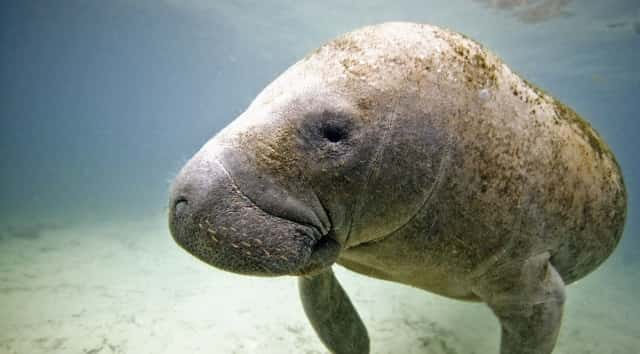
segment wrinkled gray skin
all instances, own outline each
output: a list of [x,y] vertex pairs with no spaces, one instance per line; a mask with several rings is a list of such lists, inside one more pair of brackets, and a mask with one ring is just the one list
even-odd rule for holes
[[626,213],[626,192],[616,158],[594,130],[570,109],[520,78],[485,48],[461,35],[431,26],[406,23],[388,23],[356,30],[330,42],[291,67],[265,89],[242,115],[208,142],[182,169],[171,191],[170,229],[177,243],[204,262],[228,271],[253,275],[298,275],[303,307],[323,343],[334,353],[369,353],[367,330],[330,269],[334,262],[364,275],[406,284],[452,298],[486,302],[502,324],[501,354],[545,354],[553,351],[561,320],[566,285],[592,271],[610,255],[621,237]]

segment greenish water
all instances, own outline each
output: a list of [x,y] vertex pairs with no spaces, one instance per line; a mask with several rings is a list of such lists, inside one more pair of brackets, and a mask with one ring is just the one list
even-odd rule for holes
[[[203,265],[178,248],[169,237],[165,218],[169,183],[179,168],[206,140],[233,120],[272,79],[300,58],[337,35],[365,25],[389,21],[410,21],[434,24],[461,32],[488,46],[515,71],[575,109],[605,138],[621,164],[630,197],[625,236],[612,257],[594,273],[570,287],[557,353],[638,353],[640,346],[640,315],[635,294],[640,291],[640,241],[637,236],[638,219],[640,128],[640,5],[637,1],[553,0],[347,1],[122,1],[62,1],[55,2],[33,1],[4,1],[0,7],[0,147],[1,167],[0,182],[0,353],[325,353],[307,322],[298,301],[295,278],[250,278],[225,273]],[[454,301],[396,284],[364,278],[339,268],[337,273],[368,326],[374,353],[497,353],[499,326],[490,311],[482,305]]]

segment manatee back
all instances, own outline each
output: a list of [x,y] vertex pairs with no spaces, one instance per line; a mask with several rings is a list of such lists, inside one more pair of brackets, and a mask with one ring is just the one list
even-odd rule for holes
[[433,205],[442,205],[443,209],[438,218],[452,220],[441,228],[443,240],[453,234],[477,250],[465,256],[483,264],[498,251],[507,262],[548,251],[552,254],[551,261],[568,284],[593,270],[609,256],[621,238],[626,215],[626,191],[620,168],[611,150],[596,131],[572,109],[514,73],[498,58],[476,42],[456,33],[437,29],[431,29],[440,42],[436,65],[442,69],[423,87],[427,98],[450,97],[438,115],[446,118],[443,127],[450,138],[450,153],[447,176]]

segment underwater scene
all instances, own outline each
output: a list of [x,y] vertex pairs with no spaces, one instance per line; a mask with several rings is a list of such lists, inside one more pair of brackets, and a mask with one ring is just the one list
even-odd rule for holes
[[640,119],[640,3],[636,0],[354,0],[350,1],[82,0],[39,1],[27,0],[0,3],[0,196],[0,354],[80,353],[85,354],[163,353],[518,354],[640,354],[640,209]]

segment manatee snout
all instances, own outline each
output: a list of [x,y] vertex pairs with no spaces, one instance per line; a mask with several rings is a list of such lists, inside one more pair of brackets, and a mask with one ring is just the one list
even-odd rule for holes
[[305,274],[330,266],[337,258],[340,246],[332,237],[326,215],[318,216],[323,213],[288,194],[286,190],[267,181],[261,176],[252,175],[250,169],[241,170],[238,166],[238,161],[243,161],[242,151],[212,151],[205,147],[187,163],[176,178],[171,189],[169,219],[169,227],[174,240],[185,250],[204,262],[221,269],[237,273],[268,276]]

